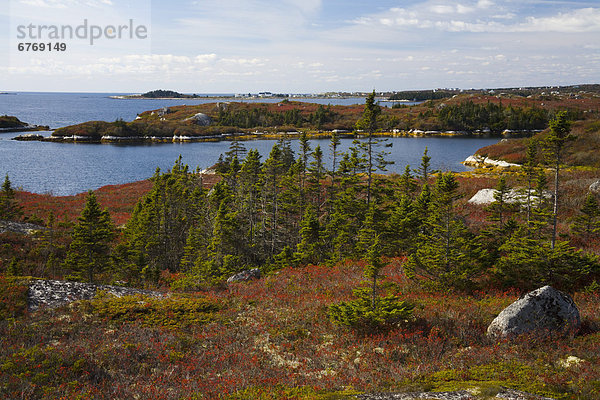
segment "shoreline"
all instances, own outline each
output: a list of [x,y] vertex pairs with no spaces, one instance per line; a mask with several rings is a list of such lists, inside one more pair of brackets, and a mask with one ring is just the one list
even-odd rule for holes
[[[231,134],[223,134],[200,136],[163,136],[141,137],[131,136],[127,137],[109,136],[96,137],[82,136],[49,136],[35,135],[25,138],[25,134],[11,139],[15,140],[28,140],[48,142],[67,143],[83,142],[88,143],[136,143],[201,142],[207,142],[240,140],[281,139],[285,138],[296,139],[303,133],[299,131],[283,132],[253,131],[255,132],[242,132]],[[495,134],[487,132],[443,131],[431,131],[411,130],[407,131],[393,130],[374,134],[375,137],[453,137],[476,138],[496,138],[501,139],[509,137],[521,137],[532,132],[514,132]],[[346,130],[335,130],[322,132],[306,131],[307,137],[311,139],[322,139],[331,138],[333,134],[337,134],[340,138],[353,138],[360,139],[368,136],[359,132],[353,132]]]

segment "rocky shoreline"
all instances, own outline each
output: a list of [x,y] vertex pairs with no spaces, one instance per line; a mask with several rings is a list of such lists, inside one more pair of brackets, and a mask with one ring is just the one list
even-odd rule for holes
[[493,159],[476,154],[471,156],[470,156],[461,163],[466,166],[479,168],[484,167],[494,167],[503,168],[520,167],[520,165],[515,163],[510,163],[505,161]]
[[[31,134],[17,136],[12,140],[29,141],[38,141],[64,143],[84,142],[89,143],[141,143],[148,142],[157,143],[180,142],[196,142],[230,140],[234,137],[238,140],[273,139],[278,139],[283,137],[292,138],[298,137],[301,133],[297,131],[287,132],[254,131],[250,132],[227,133],[198,136],[108,136],[94,137],[78,135],[68,136],[47,136]],[[448,131],[394,130],[387,132],[379,132],[374,136],[383,137],[454,137],[458,136],[490,137],[490,134],[474,133],[459,131]],[[361,138],[366,136],[360,132],[356,133],[345,130],[336,130],[321,132],[307,132],[308,139],[331,137],[334,133],[343,138],[348,137]],[[480,160],[476,154],[467,158],[463,164],[470,166],[483,163],[503,167],[514,166],[518,165],[490,159]]]
[[49,131],[50,127],[49,126],[37,125],[26,125],[28,126],[16,127],[0,128],[0,133],[11,133],[20,132],[41,131]]

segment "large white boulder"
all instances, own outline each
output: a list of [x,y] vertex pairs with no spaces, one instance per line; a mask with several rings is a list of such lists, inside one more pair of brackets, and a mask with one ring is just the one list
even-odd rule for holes
[[[468,201],[468,203],[478,205],[487,205],[493,203],[495,200],[494,196],[497,193],[496,189],[489,188],[487,189],[481,189],[472,197]],[[507,193],[504,199],[506,203],[511,204],[520,203],[525,205],[527,201],[526,189],[515,188],[517,189],[510,189]],[[530,201],[535,203],[535,202],[539,201],[538,196],[534,195],[532,190],[530,197]],[[549,200],[552,196],[551,192],[545,191],[543,197]]]
[[487,330],[488,338],[497,339],[533,332],[538,332],[543,335],[551,331],[567,334],[578,330],[581,324],[579,311],[570,296],[555,289],[550,286],[545,286],[529,293],[506,308],[497,316],[489,326]]
[[196,124],[202,126],[208,126],[212,123],[212,119],[207,115],[203,113],[198,113],[194,115],[193,116],[186,119],[183,121],[192,121]]
[[478,167],[497,167],[501,168],[520,167],[520,164],[511,163],[504,161],[500,160],[496,160],[486,157],[481,156],[477,154],[467,157],[462,163],[467,166]]

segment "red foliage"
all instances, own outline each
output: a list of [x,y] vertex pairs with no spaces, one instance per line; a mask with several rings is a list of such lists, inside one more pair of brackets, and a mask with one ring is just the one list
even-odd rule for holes
[[[83,193],[73,196],[54,196],[47,194],[39,194],[27,192],[17,192],[16,197],[26,216],[34,216],[45,221],[52,210],[58,221],[74,221],[80,214],[86,199],[87,193]],[[126,222],[138,200],[151,189],[152,185],[150,181],[146,180],[126,184],[105,186],[95,191],[99,202],[102,207],[107,208],[115,224],[120,225]]]

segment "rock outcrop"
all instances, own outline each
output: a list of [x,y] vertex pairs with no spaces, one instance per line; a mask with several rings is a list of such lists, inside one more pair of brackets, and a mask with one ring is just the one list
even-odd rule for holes
[[248,281],[254,279],[260,279],[262,275],[260,270],[256,268],[257,269],[246,270],[236,274],[232,276],[227,279],[227,283],[237,282],[244,281]]
[[44,306],[50,308],[54,308],[59,307],[77,300],[88,300],[94,298],[99,291],[104,291],[119,297],[138,294],[156,297],[163,296],[160,293],[151,291],[123,287],[85,283],[50,280],[32,280],[29,282],[28,297],[28,307],[30,311],[34,311],[40,307]]
[[25,134],[14,137],[12,140],[23,141],[41,141],[45,138],[44,137],[43,135],[28,133],[30,134]]
[[[446,392],[419,392],[397,393],[388,393],[368,394],[358,395],[357,398],[361,400],[416,400],[421,399],[434,400],[474,400],[483,398],[475,394],[476,390],[471,391],[463,390],[458,391]],[[494,398],[508,400],[554,400],[554,399],[540,396],[525,392],[507,388],[500,388]],[[486,396],[485,398],[490,398]]]
[[32,234],[37,231],[44,230],[47,228],[35,224],[19,222],[0,220],[0,233],[10,232],[24,234]]
[[493,321],[489,326],[487,332],[488,337],[492,339],[500,339],[526,333],[537,332],[543,335],[551,331],[566,334],[576,331],[581,324],[579,311],[571,297],[549,286],[545,286],[527,294],[503,310]]
[[[495,201],[494,196],[498,190],[489,188],[491,189],[482,189],[478,191],[475,195],[468,200],[468,203],[478,205],[487,205],[492,203]],[[505,198],[505,202],[510,204],[519,203],[526,203],[527,199],[527,195],[523,190],[515,189],[510,189]],[[532,194],[529,199],[533,202],[538,201],[538,196]],[[553,197],[550,192],[545,192],[544,197],[548,199]]]
[[208,126],[212,123],[212,119],[207,115],[203,113],[198,113],[193,116],[186,119],[183,121],[192,121],[196,124],[202,126]]
[[466,158],[463,164],[467,166],[478,167],[496,167],[503,168],[516,167],[520,167],[520,164],[510,163],[505,161],[492,159],[475,154]]

